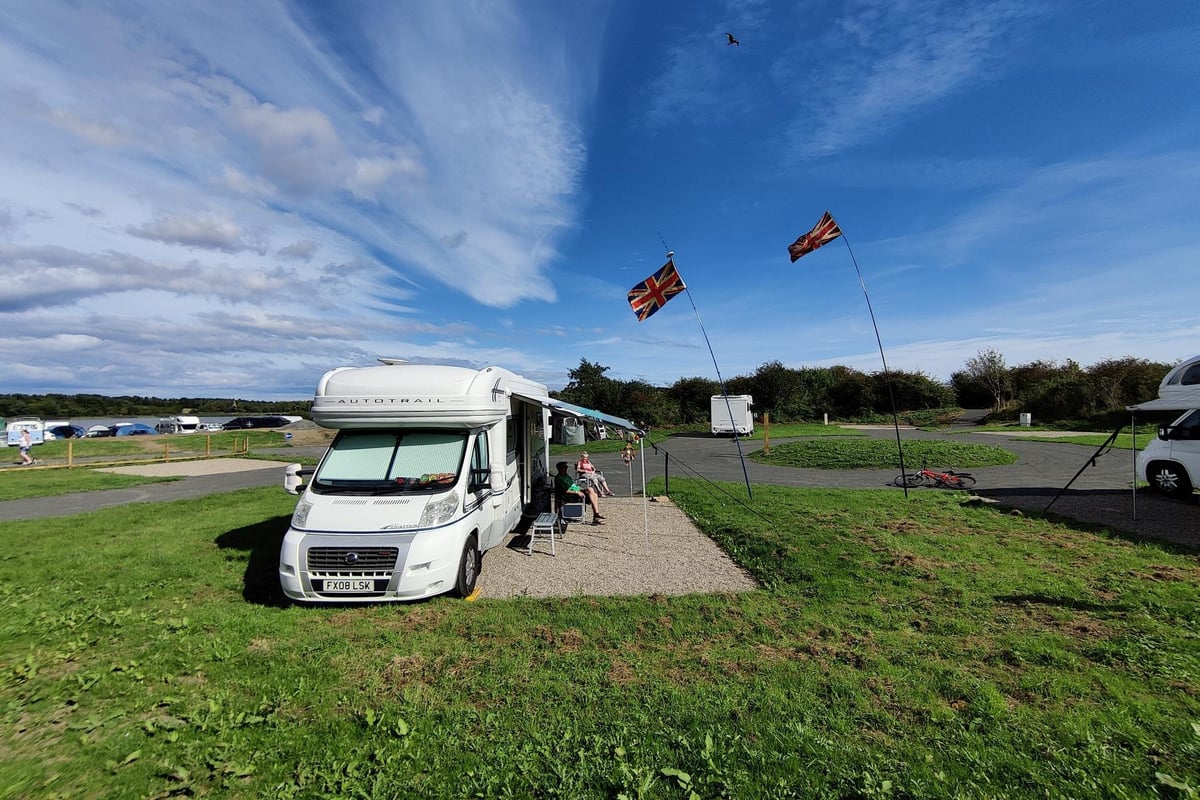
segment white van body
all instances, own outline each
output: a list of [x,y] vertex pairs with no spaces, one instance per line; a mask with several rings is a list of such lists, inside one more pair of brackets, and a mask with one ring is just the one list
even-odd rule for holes
[[1200,408],[1188,410],[1171,424],[1160,427],[1158,437],[1139,453],[1137,459],[1139,477],[1143,478],[1157,491],[1171,496],[1186,497],[1191,495],[1194,487],[1200,486]]
[[495,366],[479,370],[461,367],[384,362],[383,366],[333,369],[322,377],[313,400],[312,420],[339,432],[303,487],[299,465],[288,467],[284,489],[301,495],[280,551],[279,574],[284,593],[293,600],[314,603],[407,601],[453,591],[464,596],[473,592],[483,553],[500,544],[548,481],[548,445],[549,401],[547,387]]
[[1165,494],[1182,497],[1191,496],[1194,487],[1200,486],[1200,354],[1184,360],[1168,372],[1161,381],[1156,399],[1128,407],[1132,411],[1161,411],[1180,410],[1185,412],[1169,425],[1161,426],[1158,435],[1137,457],[1137,473],[1156,490]]
[[711,400],[711,428],[713,435],[727,434],[732,436],[736,429],[738,436],[747,436],[753,433],[752,397],[748,395],[712,395]]
[[200,422],[199,416],[183,415],[177,415],[173,416],[160,418],[155,426],[155,430],[161,434],[195,433],[199,428]]
[[45,441],[44,437],[45,425],[44,421],[36,417],[16,417],[7,421],[5,446],[17,446],[21,445],[22,431],[28,430],[30,434],[31,444],[41,444]]

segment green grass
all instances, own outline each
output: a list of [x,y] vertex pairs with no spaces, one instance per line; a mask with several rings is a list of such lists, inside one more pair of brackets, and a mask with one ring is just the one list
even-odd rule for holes
[[[895,441],[885,439],[818,439],[790,442],[771,446],[770,452],[757,451],[749,455],[754,461],[778,466],[832,469],[871,469],[900,468]],[[916,440],[902,443],[906,466],[917,467],[924,463],[935,468],[968,468],[1016,463],[1016,455],[999,447],[934,440]]]
[[274,570],[294,499],[275,489],[255,489],[166,504],[124,506],[70,518],[4,524],[0,577],[0,797],[487,798],[886,797],[955,798],[1033,797],[1149,798],[1189,796],[1180,786],[1200,787],[1200,566],[1196,557],[1041,520],[959,505],[950,495],[756,487],[754,506],[729,501],[739,487],[672,480],[673,498],[767,588],[747,594],[463,602],[446,597],[402,606],[295,607],[282,604]]
[[73,459],[87,459],[160,456],[165,452],[172,456],[189,454],[200,455],[210,452],[214,455],[229,454],[234,450],[235,442],[240,449],[248,440],[250,449],[281,447],[286,444],[283,433],[276,431],[250,430],[199,434],[160,436],[134,436],[57,440],[34,446],[31,452],[34,457],[44,460],[66,458],[70,447]]
[[[1063,443],[1087,446],[1093,448],[1098,448],[1108,440],[1109,435],[1101,434],[1083,434],[1074,436],[1052,437],[1019,437],[1023,440],[1045,442]],[[1133,437],[1129,434],[1119,434],[1110,446],[1117,449],[1132,449],[1134,445]],[[1145,435],[1139,433],[1136,438],[1137,447],[1139,451],[1143,449],[1155,438],[1155,434]]]
[[[833,425],[825,425],[817,423],[770,425],[770,440],[799,437],[830,436],[866,436],[862,431]],[[621,439],[590,440],[582,445],[552,444],[550,450],[552,456],[577,454],[586,450],[589,454],[621,452],[626,443]],[[677,436],[714,438],[709,427],[689,426],[669,429],[652,429],[644,444],[648,448],[652,444],[662,444]],[[740,437],[744,440],[763,441],[766,431],[760,424],[755,429],[752,435]],[[639,447],[635,441],[634,448]]]
[[79,492],[109,489],[120,489],[144,484],[178,480],[174,477],[146,477],[108,473],[85,469],[33,469],[29,470],[0,470],[0,501],[4,501],[37,497],[47,497]]

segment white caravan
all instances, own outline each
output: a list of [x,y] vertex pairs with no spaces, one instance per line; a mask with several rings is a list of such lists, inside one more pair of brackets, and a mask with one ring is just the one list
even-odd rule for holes
[[281,549],[279,571],[283,592],[292,600],[317,603],[411,600],[453,591],[462,597],[473,593],[484,552],[498,545],[520,520],[524,509],[548,483],[548,427],[551,402],[546,387],[496,366],[478,370],[452,366],[394,363],[382,359],[384,366],[333,369],[321,378],[311,409],[314,422],[339,431],[314,471],[293,464],[286,469],[285,490],[301,494]]
[[748,395],[712,395],[711,400],[711,429],[714,436],[724,434],[733,435],[735,431],[740,436],[750,436],[753,432],[752,397]]
[[1167,495],[1186,497],[1191,495],[1194,487],[1200,486],[1200,356],[1193,356],[1169,371],[1161,382],[1157,399],[1129,407],[1131,411],[1158,411],[1181,410],[1185,412],[1169,425],[1160,427],[1158,435],[1137,457],[1137,472],[1156,490]]
[[194,433],[199,429],[200,421],[199,416],[185,415],[177,415],[173,416],[160,418],[154,429],[159,433],[164,434]]

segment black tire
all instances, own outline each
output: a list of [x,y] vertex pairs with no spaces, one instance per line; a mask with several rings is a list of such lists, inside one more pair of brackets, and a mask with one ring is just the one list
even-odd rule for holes
[[478,548],[476,537],[472,534],[468,536],[465,542],[459,564],[454,592],[458,597],[465,598],[470,596],[475,590],[481,565],[481,554]]
[[947,480],[946,484],[947,488],[958,489],[968,489],[972,488],[976,485],[977,481],[973,476],[968,474],[957,473]]
[[1170,461],[1153,461],[1147,468],[1147,479],[1154,490],[1167,496],[1181,498],[1191,496],[1193,488],[1187,473],[1180,464]]
[[901,487],[914,487],[921,486],[924,482],[923,476],[919,473],[908,473],[902,476],[898,476],[893,480],[894,485]]

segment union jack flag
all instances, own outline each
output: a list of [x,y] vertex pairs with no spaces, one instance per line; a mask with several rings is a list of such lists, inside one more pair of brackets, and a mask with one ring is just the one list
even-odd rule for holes
[[673,259],[669,258],[667,263],[650,277],[633,287],[628,294],[628,300],[639,321],[644,321],[660,309],[673,296],[685,290],[686,286],[673,263]]
[[840,228],[827,210],[813,229],[809,232],[799,237],[788,249],[793,263],[801,257],[842,235]]

